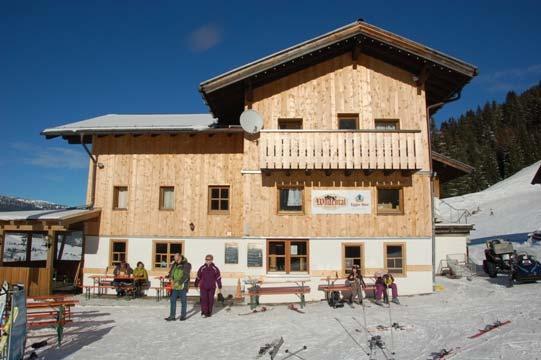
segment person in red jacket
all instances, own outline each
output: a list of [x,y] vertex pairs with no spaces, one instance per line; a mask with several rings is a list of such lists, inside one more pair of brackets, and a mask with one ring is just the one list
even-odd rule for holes
[[212,313],[214,301],[214,296],[216,289],[216,285],[220,290],[222,287],[220,271],[213,262],[213,256],[209,254],[205,258],[205,263],[199,268],[195,282],[195,287],[199,287],[200,293],[201,315],[204,317],[210,317]]

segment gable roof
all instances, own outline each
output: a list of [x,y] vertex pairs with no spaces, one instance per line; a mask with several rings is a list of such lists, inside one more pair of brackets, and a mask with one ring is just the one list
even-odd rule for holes
[[249,86],[257,86],[346,52],[357,50],[418,75],[427,72],[426,87],[428,105],[435,104],[446,100],[462,89],[478,72],[475,66],[423,45],[359,20],[350,24],[257,60],[202,82],[200,86],[200,91],[212,114],[219,119],[220,124],[236,124],[244,105],[244,90]]
[[40,133],[49,139],[60,136],[72,143],[79,143],[82,141],[90,144],[92,135],[133,134],[147,134],[208,131],[209,132],[227,130],[215,128],[217,120],[208,114],[109,114],[101,116],[46,129]]

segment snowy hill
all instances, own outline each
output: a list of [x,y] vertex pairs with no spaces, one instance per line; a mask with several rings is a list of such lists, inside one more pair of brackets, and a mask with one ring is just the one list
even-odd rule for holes
[[[541,228],[541,185],[531,185],[531,181],[540,165],[540,160],[506,179],[480,192],[445,199],[441,200],[457,209],[467,209],[472,215],[468,217],[468,223],[475,224],[475,229],[471,235],[471,239],[478,239],[495,236],[503,236],[512,240],[525,241],[528,233]],[[441,208],[446,206],[440,204]]]
[[6,211],[29,210],[36,210],[61,209],[67,206],[56,204],[41,200],[34,200],[26,199],[15,197],[10,196],[0,195],[0,211]]

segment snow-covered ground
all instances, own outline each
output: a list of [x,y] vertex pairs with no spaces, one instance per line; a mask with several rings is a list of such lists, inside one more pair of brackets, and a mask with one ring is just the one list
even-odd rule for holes
[[[65,339],[61,348],[46,347],[38,350],[39,358],[56,359],[255,359],[260,347],[282,336],[285,341],[276,359],[306,360],[351,359],[368,359],[367,333],[363,328],[363,312],[360,306],[332,309],[325,302],[308,304],[303,315],[290,310],[284,305],[275,306],[269,312],[245,316],[237,315],[250,311],[247,306],[233,306],[229,312],[218,306],[213,317],[205,320],[198,315],[199,307],[189,303],[189,319],[184,322],[167,322],[163,320],[168,311],[168,302],[157,303],[152,300],[114,300],[94,302],[102,304],[77,307],[76,321],[65,329]],[[445,348],[458,349],[453,359],[541,359],[541,283],[517,285],[512,288],[505,288],[505,278],[495,279],[476,277],[470,282],[465,279],[453,280],[439,277],[437,283],[444,287],[443,291],[423,296],[402,297],[402,306],[393,306],[390,310],[371,304],[366,309],[366,322],[369,328],[389,324],[391,315],[392,321],[412,328],[393,331],[395,359],[434,359],[433,353]],[[55,329],[42,329],[29,332],[28,345],[48,338],[50,343],[54,341]],[[494,330],[476,339],[467,338],[486,325],[497,320],[512,320],[510,324]],[[393,346],[390,331],[379,332],[388,347]],[[308,348],[295,356],[289,357],[285,350],[295,351],[303,346]],[[350,332],[350,337],[336,319]],[[376,359],[385,359],[381,352]]]
[[[541,229],[541,185],[531,185],[532,180],[541,162],[539,161],[483,191],[466,195],[443,199],[443,202],[447,203],[458,209],[466,209],[473,213],[468,219],[468,223],[476,224],[471,234],[471,239],[477,239],[495,236],[504,236],[513,240],[522,241],[526,240],[527,234],[537,229]],[[443,215],[449,210],[444,204],[439,206]]]

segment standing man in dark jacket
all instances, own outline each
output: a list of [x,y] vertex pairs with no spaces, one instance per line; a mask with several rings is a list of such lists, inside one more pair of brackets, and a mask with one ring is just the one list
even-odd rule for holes
[[172,321],[176,319],[176,304],[178,298],[181,302],[181,315],[179,320],[183,322],[186,318],[187,306],[187,295],[190,277],[191,265],[183,255],[176,253],[174,256],[174,261],[171,266],[168,276],[171,284],[170,309],[170,314],[168,318],[165,318],[166,321]]
[[204,317],[210,317],[212,313],[214,301],[214,296],[217,285],[220,290],[222,287],[220,271],[213,262],[213,256],[209,254],[205,258],[205,263],[199,268],[195,282],[195,286],[200,288],[200,293],[201,315]]

